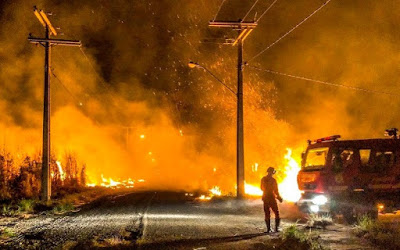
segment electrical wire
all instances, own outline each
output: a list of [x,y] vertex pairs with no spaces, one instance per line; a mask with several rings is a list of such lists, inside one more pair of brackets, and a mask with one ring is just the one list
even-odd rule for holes
[[287,32],[260,52],[254,56],[250,59],[247,61],[249,62],[253,60],[275,45],[281,40],[284,38],[305,22],[314,15],[320,10],[328,4],[331,0],[327,0],[327,1],[300,22]]
[[270,10],[268,9],[271,9],[273,5],[278,1],[276,0],[273,2],[272,3],[262,14],[258,19],[257,22],[259,22],[262,17]]
[[82,106],[82,102],[74,95],[72,93],[66,86],[58,77],[54,72],[54,68],[52,66],[50,70],[53,76],[69,95],[75,100],[76,104],[77,104],[81,107]]
[[222,1],[215,16],[214,15],[213,21],[215,21],[223,5],[226,0],[222,0]]
[[398,97],[398,94],[397,94],[381,91],[372,90],[358,87],[340,84],[325,81],[313,79],[301,76],[294,75],[286,73],[284,73],[268,69],[263,69],[253,66],[247,65],[246,67],[250,68],[269,73],[284,76],[311,82],[323,84],[331,86],[340,87],[346,88],[354,90],[359,91],[370,93],[384,94],[387,95],[394,96]]
[[250,9],[243,18],[242,21],[246,20],[245,19],[253,9],[258,2],[260,0],[256,0]]
[[101,77],[97,71],[89,58],[84,51],[82,47],[84,46],[80,46],[79,48],[81,52],[84,56],[88,62],[90,66],[94,72],[96,76],[97,79],[104,85],[107,90],[109,90],[109,88],[108,84],[106,84],[102,77]]
[[[53,76],[58,82],[67,92],[76,102],[75,104],[85,115],[89,117],[89,116],[88,112],[83,109],[83,104],[66,86],[57,76],[54,72],[54,68],[51,68],[51,72]],[[92,120],[98,125],[102,124],[94,117],[91,117]]]

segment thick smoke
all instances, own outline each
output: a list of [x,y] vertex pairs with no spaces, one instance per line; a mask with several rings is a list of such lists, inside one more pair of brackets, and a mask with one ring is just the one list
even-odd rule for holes
[[[53,13],[50,17],[54,25],[61,28],[59,38],[83,40],[82,52],[79,48],[55,46],[52,50],[52,140],[54,154],[60,159],[65,152],[75,152],[82,163],[86,163],[90,181],[98,181],[101,175],[114,178],[144,178],[155,188],[204,189],[218,184],[229,191],[234,191],[235,175],[236,97],[202,70],[187,68],[187,61],[194,60],[207,67],[232,88],[236,87],[236,47],[214,43],[212,38],[232,36],[236,33],[207,28],[207,22],[213,18],[221,2],[208,0],[196,1],[175,0],[161,1],[43,1],[5,1],[1,2],[0,53],[0,110],[2,117],[0,124],[3,148],[18,154],[32,154],[40,152],[43,84],[43,48],[29,43],[27,37],[29,33],[39,37],[43,35],[43,29],[32,13],[33,4]],[[399,108],[395,98],[379,94],[366,93],[268,74],[245,67],[245,154],[247,181],[256,184],[268,165],[281,166],[286,147],[295,147],[299,152],[306,139],[340,133],[347,137],[380,136],[385,128],[395,126],[398,121],[395,115]],[[248,64],[255,66],[342,84],[395,93],[398,68],[398,33],[393,31],[398,17],[391,2],[333,0],[330,4],[286,38]],[[249,59],[283,34],[319,6],[321,1],[287,1],[279,1],[263,18],[256,29],[245,41],[245,60]],[[228,0],[216,19],[238,20],[243,17],[253,2]],[[270,3],[262,1],[248,16],[247,21],[261,15]],[[255,163],[261,165],[257,173],[252,172]]]

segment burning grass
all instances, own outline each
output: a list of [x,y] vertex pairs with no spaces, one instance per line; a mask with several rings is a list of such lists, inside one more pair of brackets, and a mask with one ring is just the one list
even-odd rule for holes
[[[297,175],[300,170],[300,166],[298,162],[292,157],[292,150],[287,147],[287,152],[284,158],[284,166],[280,172],[277,178],[280,193],[284,200],[290,202],[295,202],[299,200],[301,196],[301,193],[297,185]],[[210,200],[214,197],[225,196],[232,196],[232,194],[224,192],[219,186],[214,186],[208,190],[208,194],[203,194],[197,198],[204,201]],[[257,198],[262,196],[263,192],[260,188],[260,184],[251,184],[245,182],[245,194],[249,197]],[[259,179],[260,181],[263,175],[264,174],[258,173],[259,169],[258,163],[254,163],[252,167],[252,172],[260,174]]]
[[[84,164],[79,164],[74,154],[70,153],[65,154],[62,159],[56,159],[53,154],[50,161],[51,173],[52,193],[53,201],[45,205],[39,201],[40,192],[41,162],[40,164],[41,156],[39,155],[21,157],[21,155],[13,155],[4,150],[0,157],[0,216],[18,216],[22,214],[29,214],[40,211],[53,209],[56,212],[71,211],[78,202],[85,202],[78,196],[84,197],[88,192],[97,197],[96,193],[104,193],[104,191],[90,190],[86,187],[86,176]],[[92,199],[85,197],[86,201]]]

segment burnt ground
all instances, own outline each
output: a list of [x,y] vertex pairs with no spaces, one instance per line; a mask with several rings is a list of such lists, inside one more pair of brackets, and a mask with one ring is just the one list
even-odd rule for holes
[[[12,232],[10,237],[0,242],[0,247],[16,249],[76,249],[109,248],[145,249],[266,249],[275,248],[280,236],[280,232],[267,235],[263,233],[265,227],[263,219],[262,204],[261,200],[253,200],[239,201],[232,199],[222,199],[205,202],[196,200],[182,193],[164,192],[140,192],[121,195],[113,195],[104,197],[81,208],[80,211],[62,215],[41,215],[28,219],[0,219],[0,229]],[[324,230],[317,231],[323,246],[334,249],[373,249],[366,243],[361,241],[350,233],[352,227],[343,225],[337,224],[329,226]],[[282,203],[281,208],[283,220],[282,228],[296,221],[303,216],[298,213],[294,205]],[[298,227],[303,228],[303,224],[298,221]]]

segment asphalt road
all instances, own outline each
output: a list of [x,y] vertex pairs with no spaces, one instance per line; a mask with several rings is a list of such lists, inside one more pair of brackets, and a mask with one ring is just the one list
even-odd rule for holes
[[[1,221],[0,228],[9,228],[15,235],[1,245],[6,248],[35,249],[81,249],[104,248],[153,249],[263,249],[277,238],[280,234],[265,235],[263,232],[265,228],[262,207],[262,203],[259,199],[255,200],[238,201],[234,199],[224,199],[205,202],[194,199],[184,193],[168,192],[143,192],[123,195],[116,195],[105,197],[84,207],[78,212],[55,216],[44,215],[29,219],[10,222]],[[331,246],[347,246],[355,243],[349,237],[348,227],[341,226],[324,232],[327,244]],[[282,203],[281,210],[283,219],[282,227],[295,221],[301,216],[293,205]],[[358,249],[357,245],[347,249]]]

